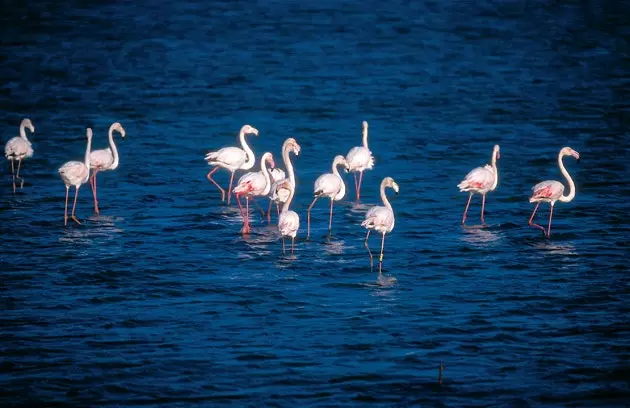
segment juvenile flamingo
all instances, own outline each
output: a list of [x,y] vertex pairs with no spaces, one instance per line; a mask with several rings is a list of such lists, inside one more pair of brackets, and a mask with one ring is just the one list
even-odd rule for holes
[[[272,153],[266,152],[261,158],[261,170],[258,172],[249,172],[240,177],[234,191],[244,222],[244,225],[241,231],[244,235],[250,232],[249,217],[249,198],[253,199],[257,196],[264,196],[268,195],[271,187],[270,176],[267,167],[267,162],[273,169],[275,166]],[[244,212],[240,200],[241,196],[244,196],[246,200],[246,209]]]
[[99,171],[115,170],[119,164],[119,158],[118,151],[113,138],[113,131],[119,132],[124,139],[126,135],[126,132],[120,123],[116,122],[109,127],[109,148],[92,151],[90,154],[90,166],[93,171],[89,179],[94,201],[94,210],[96,214],[100,214],[97,197],[97,187],[96,178]]
[[[374,159],[372,153],[368,147],[368,123],[364,120],[362,123],[363,131],[362,129],[363,137],[363,146],[357,146],[352,148],[348,153],[346,157],[349,167],[349,171],[354,172],[354,178],[357,203],[360,198],[360,190],[362,181],[363,171],[372,169],[374,165]],[[357,171],[359,173],[359,177],[357,181]]]
[[[16,179],[20,181],[20,188],[23,188],[24,180],[19,177],[20,168],[22,160],[32,157],[33,153],[33,149],[31,144],[26,135],[25,129],[28,128],[33,133],[36,131],[30,119],[26,118],[22,120],[20,127],[20,135],[12,138],[5,144],[5,157],[12,162],[11,163],[13,184],[13,194],[16,190]],[[15,175],[14,166],[14,161],[18,160],[17,175]]]
[[64,216],[64,225],[67,225],[68,215],[67,213],[69,189],[71,185],[75,187],[75,197],[71,217],[76,223],[81,224],[81,223],[75,216],[75,211],[79,189],[82,184],[88,181],[90,166],[90,154],[92,135],[92,128],[87,128],[86,137],[87,135],[87,143],[84,162],[76,161],[70,161],[61,166],[58,171],[66,187],[65,209]]
[[367,232],[364,244],[368,250],[370,257],[370,262],[372,266],[372,255],[368,245],[368,240],[371,230],[374,230],[382,234],[382,239],[380,256],[379,261],[379,272],[382,266],[384,246],[385,234],[389,233],[393,230],[395,223],[395,216],[391,205],[386,195],[385,190],[388,187],[392,188],[398,196],[399,190],[399,186],[391,177],[387,177],[382,180],[380,187],[380,195],[384,206],[377,206],[373,207],[365,214],[365,220],[360,224],[367,229]]
[[485,202],[485,197],[488,192],[495,190],[498,184],[498,171],[496,163],[497,159],[500,159],[500,149],[499,145],[495,145],[493,149],[491,164],[480,167],[475,168],[468,173],[462,182],[457,185],[461,192],[470,192],[468,201],[466,205],[462,220],[462,225],[465,224],[467,213],[473,194],[477,193],[482,195],[481,223],[485,224],[484,216]]
[[299,216],[296,212],[288,209],[294,196],[295,188],[295,184],[286,178],[278,187],[289,192],[289,194],[285,201],[281,212],[278,219],[278,228],[282,238],[283,250],[283,254],[285,254],[285,237],[291,237],[291,253],[293,256],[294,250],[294,242],[300,223]]
[[[558,157],[558,165],[569,186],[569,195],[563,196],[564,186],[560,181],[549,180],[538,183],[532,189],[533,193],[529,201],[531,203],[535,202],[537,203],[529,220],[529,225],[541,229],[548,239],[550,237],[550,233],[553,210],[556,201],[567,202],[572,201],[576,194],[574,182],[565,167],[562,160],[564,156],[572,156],[577,160],[581,159],[578,152],[569,147],[565,147],[560,150]],[[550,211],[548,227],[546,233],[544,228],[537,224],[533,223],[534,217],[539,206],[540,202],[550,202]]]
[[239,132],[239,138],[242,148],[234,147],[226,147],[214,152],[210,152],[204,157],[208,164],[216,167],[207,174],[208,180],[214,184],[221,192],[223,202],[225,199],[225,191],[211,176],[221,168],[227,169],[231,174],[227,200],[228,206],[230,203],[230,197],[232,189],[233,180],[235,171],[240,170],[250,170],[255,164],[255,157],[253,152],[246,142],[245,137],[246,134],[253,134],[258,136],[258,130],[249,125],[244,125]]
[[349,166],[346,160],[343,156],[339,155],[334,158],[332,166],[332,173],[326,173],[317,178],[314,184],[314,199],[308,208],[307,217],[307,239],[310,239],[310,213],[312,208],[318,199],[323,196],[331,198],[330,199],[329,235],[331,233],[332,227],[333,202],[344,198],[346,189],[345,184],[338,171],[337,167],[343,165],[346,172],[349,170]]
[[[270,202],[267,217],[270,222],[270,213],[272,202],[275,202],[278,209],[278,216],[280,215],[279,206],[280,203],[285,203],[290,195],[290,191],[288,190],[283,182],[287,180],[294,186],[296,185],[293,165],[290,158],[289,153],[293,152],[298,157],[301,149],[301,148],[294,138],[287,138],[283,144],[282,151],[282,156],[288,175],[288,179],[284,177],[278,180],[274,180],[271,187],[270,196]],[[277,168],[272,170],[272,176],[273,178],[273,173]]]

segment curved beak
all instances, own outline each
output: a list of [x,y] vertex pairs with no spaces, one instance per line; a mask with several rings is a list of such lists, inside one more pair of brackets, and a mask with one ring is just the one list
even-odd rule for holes
[[572,156],[576,158],[577,161],[581,160],[580,159],[580,155],[577,151],[573,151],[572,154]]
[[500,152],[497,152],[497,159],[500,159]]

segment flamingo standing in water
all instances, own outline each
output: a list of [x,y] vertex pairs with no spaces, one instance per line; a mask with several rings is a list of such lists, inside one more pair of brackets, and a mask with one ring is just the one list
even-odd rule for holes
[[81,185],[88,181],[90,168],[90,156],[91,142],[93,133],[91,128],[87,128],[86,137],[87,135],[87,143],[84,162],[76,161],[70,161],[61,166],[58,171],[66,187],[65,209],[64,216],[64,225],[67,225],[68,216],[67,211],[69,190],[70,186],[75,186],[75,197],[71,217],[76,223],[81,224],[81,223],[75,216],[75,211],[78,194],[78,191]]
[[371,251],[369,251],[368,240],[371,230],[374,230],[382,234],[382,239],[380,256],[379,261],[379,272],[382,266],[384,246],[385,234],[389,233],[393,230],[395,223],[395,216],[391,205],[386,195],[385,190],[388,187],[392,188],[398,196],[399,191],[399,187],[392,177],[387,177],[382,180],[380,187],[380,195],[384,206],[377,206],[373,207],[365,214],[365,220],[360,224],[367,229],[367,232],[364,244],[368,249],[371,265],[372,263],[372,256]]
[[[270,196],[270,202],[267,217],[270,222],[270,213],[272,202],[275,202],[278,210],[278,216],[280,215],[279,204],[286,202],[291,192],[286,187],[285,180],[287,180],[294,186],[296,185],[293,165],[290,159],[289,153],[293,152],[298,157],[301,149],[301,148],[294,138],[287,138],[283,144],[282,149],[282,157],[288,173],[288,179],[285,177],[279,180],[274,180],[271,187]],[[276,168],[272,170],[272,178],[274,170],[280,170]]]
[[216,167],[207,174],[208,180],[214,184],[221,192],[223,202],[225,199],[225,191],[211,176],[222,167],[231,172],[230,182],[227,196],[228,206],[230,203],[230,197],[232,189],[233,180],[235,171],[240,170],[250,170],[255,164],[255,157],[253,152],[246,142],[245,137],[246,134],[253,134],[258,136],[258,130],[249,125],[245,125],[240,129],[239,138],[242,148],[234,147],[226,147],[214,152],[210,152],[204,157],[208,164]]
[[97,187],[96,178],[99,171],[115,170],[119,164],[119,158],[118,151],[113,138],[113,131],[119,132],[124,139],[126,135],[126,132],[120,123],[116,122],[109,127],[109,148],[92,151],[90,154],[90,166],[93,172],[89,179],[94,201],[94,210],[96,214],[100,214],[97,197]]
[[[5,144],[5,157],[12,162],[11,163],[13,184],[13,194],[16,190],[16,179],[20,181],[20,188],[23,188],[24,180],[19,175],[22,160],[32,157],[33,153],[33,149],[31,144],[26,135],[25,129],[28,128],[33,133],[36,131],[30,119],[26,118],[22,120],[20,127],[20,135],[12,138]],[[14,166],[14,161],[18,160],[17,175],[15,175]]]
[[[253,199],[257,196],[264,196],[268,195],[271,187],[270,176],[267,167],[267,161],[273,169],[275,166],[272,153],[266,151],[261,158],[261,170],[258,172],[250,172],[245,174],[239,179],[236,187],[233,189],[244,221],[244,225],[241,231],[244,235],[250,232],[249,217],[249,198]],[[246,197],[246,211],[243,210],[240,199],[241,195]]]
[[[563,195],[564,190],[564,186],[560,181],[549,180],[538,183],[532,189],[533,193],[529,201],[530,203],[537,202],[536,206],[529,220],[529,225],[541,229],[548,239],[550,236],[550,232],[553,210],[556,201],[567,202],[572,201],[576,194],[574,182],[565,167],[562,160],[564,156],[572,156],[577,160],[581,159],[578,152],[569,147],[565,147],[560,150],[558,157],[558,165],[569,186],[569,195]],[[537,224],[533,223],[534,217],[541,201],[550,203],[550,211],[548,227],[546,233],[544,228]]]
[[[363,131],[362,129],[363,137],[363,146],[357,146],[352,148],[348,153],[346,157],[349,167],[349,171],[354,172],[354,178],[357,203],[360,198],[360,190],[362,181],[363,171],[372,169],[374,165],[374,159],[372,153],[368,147],[368,123],[364,120],[362,123]],[[357,171],[359,173],[359,177],[357,181]]]
[[481,223],[485,225],[484,217],[485,201],[485,197],[488,192],[495,190],[498,184],[498,171],[496,163],[497,159],[500,159],[500,149],[499,145],[495,145],[492,154],[491,165],[486,165],[483,167],[478,167],[470,171],[466,176],[462,182],[457,185],[461,192],[470,192],[468,201],[462,219],[462,225],[465,224],[467,212],[474,192],[482,195]]
[[333,202],[344,198],[346,189],[345,184],[338,171],[337,167],[343,165],[346,172],[350,169],[347,161],[343,156],[339,155],[334,158],[332,166],[332,173],[326,173],[317,178],[314,184],[314,199],[308,208],[307,217],[307,240],[310,236],[310,213],[313,206],[320,197],[325,196],[330,198],[329,234],[331,233],[332,227]]
[[276,202],[277,212],[278,210],[278,216],[280,211],[278,202],[274,198],[274,193],[273,191],[277,184],[282,182],[286,178],[286,174],[284,170],[278,167],[269,170],[270,176],[271,187],[269,197],[269,204],[267,212],[267,218],[268,224],[271,220],[270,213],[271,213],[271,209],[273,202]]
[[283,254],[285,254],[285,237],[291,237],[291,253],[293,256],[294,250],[294,242],[300,223],[299,216],[296,212],[288,209],[294,196],[295,188],[295,184],[288,179],[284,179],[278,187],[283,190],[288,192],[289,194],[285,201],[281,212],[278,218],[278,228],[282,238],[283,250]]

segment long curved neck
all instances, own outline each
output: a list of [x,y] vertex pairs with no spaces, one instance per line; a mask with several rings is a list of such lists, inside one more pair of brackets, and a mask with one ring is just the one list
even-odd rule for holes
[[566,179],[569,185],[569,191],[568,195],[564,196],[564,195],[559,198],[560,201],[565,202],[570,202],[575,196],[575,185],[570,175],[564,166],[562,159],[565,155],[561,154],[558,157],[558,164],[562,174]]
[[112,166],[113,168],[117,168],[119,163],[119,157],[116,145],[115,144],[113,136],[113,128],[110,127],[109,132],[109,144],[112,151],[113,158],[113,162]]
[[26,127],[24,123],[21,123],[20,128],[20,137],[25,140],[28,140],[26,134],[25,129]]
[[246,153],[247,159],[246,161],[241,168],[245,170],[251,169],[255,164],[255,158],[254,154],[252,150],[247,143],[245,137],[245,133],[241,131],[239,137],[241,145],[243,149]]
[[380,193],[381,199],[385,207],[392,211],[392,207],[386,195],[385,190],[386,187],[384,183],[382,183],[380,187]]
[[362,136],[363,147],[368,148],[368,131],[367,127],[364,127],[363,130],[363,138]]
[[335,160],[334,161],[332,165],[332,173],[338,177],[342,178],[337,168],[340,163],[339,161]]
[[85,157],[84,161],[85,165],[88,169],[89,171],[90,165],[90,160],[91,142],[91,137],[88,137],[87,145],[86,148]]
[[261,171],[265,179],[266,187],[265,187],[263,195],[267,195],[269,192],[271,186],[270,175],[268,171],[266,162],[267,160],[267,156],[263,156],[261,160]]
[[288,175],[290,181],[293,186],[295,186],[295,179],[294,170],[290,157],[290,153],[288,148],[287,148],[283,150],[283,159]]
[[493,183],[491,187],[491,190],[493,190],[497,187],[498,183],[498,169],[496,164],[497,158],[497,151],[493,151],[492,159],[491,162],[491,166],[493,170],[494,175],[494,179]]
[[295,183],[294,185],[293,183],[292,188],[289,189],[289,196],[284,204],[282,208],[282,211],[283,213],[288,211],[291,203],[294,196],[295,188]]

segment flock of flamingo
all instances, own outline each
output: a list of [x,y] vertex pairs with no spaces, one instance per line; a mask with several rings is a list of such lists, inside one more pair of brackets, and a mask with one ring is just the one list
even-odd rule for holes
[[[237,171],[249,171],[255,166],[256,160],[254,153],[247,143],[246,135],[259,135],[258,130],[248,124],[241,128],[239,135],[240,147],[226,147],[207,154],[204,160],[213,168],[207,175],[208,180],[216,186],[221,194],[221,200],[229,205],[231,194],[235,195],[243,220],[242,234],[248,234],[251,229],[249,221],[249,201],[255,202],[255,197],[266,197],[270,200],[266,218],[270,220],[271,207],[275,202],[278,214],[278,229],[282,238],[283,250],[285,254],[285,238],[291,238],[291,255],[294,250],[294,243],[300,224],[300,216],[290,209],[296,187],[295,172],[289,153],[299,155],[301,148],[294,138],[286,139],[282,147],[282,158],[287,172],[276,167],[272,153],[266,151],[260,158],[260,171],[250,171],[241,176],[233,189],[234,176]],[[86,131],[87,141],[84,161],[68,161],[57,170],[66,188],[64,216],[64,226],[68,221],[68,203],[70,186],[75,186],[74,201],[70,218],[81,225],[75,214],[79,188],[89,180],[93,195],[95,213],[99,214],[96,177],[98,172],[117,169],[119,162],[119,157],[114,138],[114,130],[124,138],[126,133],[121,124],[117,122],[110,126],[108,136],[109,148],[91,151],[93,131],[88,127]],[[307,240],[310,236],[311,210],[320,197],[330,198],[329,233],[332,229],[333,203],[343,199],[346,193],[345,183],[337,168],[343,167],[346,172],[353,172],[357,202],[360,198],[363,172],[374,168],[374,158],[368,146],[368,123],[363,121],[362,145],[353,147],[345,157],[340,155],[335,156],[332,163],[332,172],[319,176],[314,183],[314,198],[307,210]],[[558,165],[569,186],[569,193],[564,195],[564,186],[560,181],[549,180],[536,184],[533,188],[529,201],[536,204],[528,225],[541,229],[546,237],[550,236],[554,204],[558,201],[569,202],[575,197],[575,185],[563,163],[564,156],[572,156],[579,160],[579,153],[568,146],[559,151]],[[463,225],[474,193],[482,195],[481,221],[484,225],[485,195],[498,187],[498,174],[497,161],[500,157],[500,147],[494,145],[490,164],[472,169],[457,186],[461,192],[468,192],[469,196],[462,219]],[[372,207],[366,214],[361,226],[367,229],[365,244],[368,248],[368,239],[372,229],[382,235],[379,265],[382,265],[385,235],[393,230],[395,223],[394,212],[385,190],[390,187],[398,195],[399,187],[392,177],[385,177],[380,184],[380,194],[383,205]],[[20,135],[12,138],[5,144],[5,156],[11,163],[14,194],[17,180],[21,190],[25,180],[19,176],[22,161],[33,156],[33,148],[25,133],[28,128],[32,134],[36,131],[30,119],[23,119],[20,125]],[[549,202],[550,211],[547,229],[533,221],[541,202]],[[211,177],[221,168],[228,170],[231,174],[227,192]],[[242,203],[241,198],[245,198],[245,209]],[[14,169],[17,160],[17,173]]]

